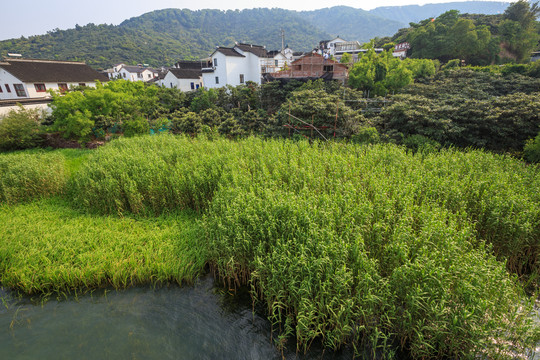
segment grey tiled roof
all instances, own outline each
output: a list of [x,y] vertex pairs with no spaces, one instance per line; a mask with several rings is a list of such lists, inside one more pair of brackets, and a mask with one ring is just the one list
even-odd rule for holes
[[0,67],[19,79],[24,82],[92,82],[98,80],[103,82],[108,81],[108,77],[98,72],[82,62],[61,61],[30,59],[4,59],[4,62],[0,64]]

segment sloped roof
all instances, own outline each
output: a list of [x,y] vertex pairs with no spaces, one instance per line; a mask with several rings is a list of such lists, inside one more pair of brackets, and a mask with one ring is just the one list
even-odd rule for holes
[[174,65],[181,69],[188,69],[195,70],[199,70],[203,68],[204,61],[196,61],[180,60]]
[[158,72],[158,71],[152,68],[147,67],[135,66],[124,65],[122,68],[127,70],[128,72],[133,73],[141,73],[145,71],[146,70],[148,70],[152,72]]
[[220,52],[227,56],[245,57],[245,56],[237,52],[234,48],[218,47],[214,52],[214,53],[219,51]]
[[259,57],[267,57],[267,50],[262,46],[242,43],[238,43],[235,47],[237,47],[241,50],[247,52],[249,52]]
[[199,78],[202,74],[201,70],[197,70],[183,69],[174,68],[169,70],[177,79],[199,79]]
[[82,62],[45,60],[31,59],[4,59],[4,63],[0,63],[0,67],[19,79],[24,82],[92,82],[98,80],[104,82],[109,80],[107,76],[98,72]]

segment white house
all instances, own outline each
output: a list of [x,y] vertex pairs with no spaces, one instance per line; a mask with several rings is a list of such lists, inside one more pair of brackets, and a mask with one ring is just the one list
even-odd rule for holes
[[211,54],[207,67],[202,69],[203,83],[206,88],[218,88],[227,85],[237,86],[250,81],[260,84],[262,73],[262,65],[265,61],[267,53],[263,46],[247,44],[236,44],[233,48],[219,47]]
[[202,74],[201,70],[182,69],[178,68],[171,68],[166,74],[164,78],[157,81],[158,85],[163,86],[169,88],[176,88],[182,91],[189,91],[198,89],[203,86]]
[[330,55],[331,56],[335,55],[335,50],[336,44],[347,42],[346,40],[342,39],[339,36],[331,40],[326,40],[320,41],[319,46],[317,50],[320,55],[324,55],[326,53]]
[[123,63],[115,64],[112,69],[107,69],[106,71],[110,79],[124,79],[130,81],[142,81],[146,82],[150,81],[159,76],[159,71],[155,69],[150,68],[141,64],[134,66],[127,65]]
[[287,57],[284,52],[276,50],[268,52],[266,57],[261,58],[261,73],[273,73],[281,70],[287,66],[292,62],[292,52],[290,58]]
[[79,85],[88,86],[95,86],[96,81],[105,82],[109,79],[104,75],[99,73],[82,62],[29,59],[15,58],[17,59],[8,58],[0,62],[0,100],[7,100],[33,98],[45,98],[50,96],[47,90],[65,91],[70,87]]

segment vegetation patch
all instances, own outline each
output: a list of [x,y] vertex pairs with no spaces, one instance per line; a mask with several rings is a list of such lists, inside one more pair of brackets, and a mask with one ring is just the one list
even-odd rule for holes
[[2,225],[2,240],[0,244],[0,277],[2,285],[16,289],[27,294],[55,294],[106,286],[121,288],[133,285],[162,282],[192,282],[204,267],[206,257],[197,235],[198,229],[192,213],[181,213],[173,216],[144,219],[129,217],[103,217],[80,213],[72,209],[64,202],[56,198],[15,206],[0,205],[0,221]]
[[11,204],[32,200],[37,198],[46,197],[60,193],[64,191],[67,177],[64,157],[57,153],[14,153],[12,154],[0,154],[0,204],[4,203]]
[[300,351],[307,351],[313,341],[321,340],[326,347],[336,349],[345,344],[369,350],[374,357],[401,349],[413,358],[502,358],[527,354],[540,339],[540,332],[531,315],[534,297],[528,297],[524,291],[539,288],[540,188],[539,168],[511,158],[478,151],[460,151],[421,146],[415,151],[389,144],[362,145],[333,142],[290,141],[253,138],[231,141],[216,137],[179,137],[164,135],[118,139],[92,153],[69,150],[64,154],[70,177],[65,201],[59,197],[24,204],[0,206],[0,221],[5,224],[0,247],[0,277],[2,284],[29,293],[65,292],[75,289],[110,285],[120,287],[143,283],[191,281],[209,264],[214,274],[230,288],[249,286],[252,297],[266,308],[280,346],[294,338]]

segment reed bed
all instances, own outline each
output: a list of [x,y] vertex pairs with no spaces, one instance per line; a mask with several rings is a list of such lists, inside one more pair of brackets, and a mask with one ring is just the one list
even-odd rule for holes
[[[521,287],[492,254],[492,249],[510,264],[519,261],[528,262],[537,272],[539,203],[537,193],[526,191],[527,187],[538,183],[538,169],[510,164],[515,161],[479,152],[465,154],[452,151],[429,155],[413,155],[400,148],[389,146],[356,147],[340,144],[313,144],[249,139],[243,143],[212,202],[205,216],[211,263],[215,264],[215,270],[230,287],[250,283],[254,297],[265,302],[271,320],[278,332],[278,344],[293,336],[301,350],[307,350],[314,339],[320,339],[331,349],[346,343],[370,345],[374,356],[381,348],[386,352],[398,345],[414,358],[473,357],[480,352],[490,357],[510,356],[503,344],[512,344],[514,353],[527,352],[538,338],[538,330],[521,306],[527,299]],[[508,236],[512,237],[512,245],[505,244]],[[528,247],[525,252],[512,246]]]
[[35,199],[42,198],[61,193],[64,189],[67,179],[64,156],[57,153],[11,153],[7,154],[0,154],[0,204],[14,204],[29,201]]
[[73,210],[62,200],[53,198],[15,206],[0,206],[0,221],[2,228],[0,247],[0,280],[2,284],[28,294],[63,294],[100,287],[124,288],[128,286],[151,283],[192,282],[202,270],[206,261],[204,249],[197,245],[199,229],[194,220],[194,214],[185,213],[149,219],[106,217],[84,214]]
[[[339,143],[315,143],[249,138],[237,142],[168,136],[157,136],[117,140],[88,156],[68,182],[68,203],[81,209],[79,213],[50,201],[0,208],[0,219],[8,223],[7,241],[0,249],[2,283],[31,292],[58,290],[110,283],[119,287],[154,279],[164,281],[191,279],[208,263],[222,282],[232,288],[249,285],[254,299],[265,304],[279,347],[294,338],[300,351],[306,351],[312,342],[321,340],[329,349],[351,344],[375,357],[401,349],[413,358],[504,358],[528,354],[540,338],[539,328],[533,324],[531,298],[524,293],[524,281],[530,289],[538,288],[540,223],[540,168],[524,165],[516,160],[479,151],[448,151],[413,154],[393,145],[361,146]],[[20,223],[25,217],[37,225],[29,229]],[[51,214],[42,218],[33,214],[40,208]],[[189,219],[174,217],[187,211],[193,214]]]
[[164,135],[153,137],[142,137],[131,139],[119,139],[107,146],[99,149],[82,165],[76,176],[72,177],[68,186],[73,205],[103,214],[120,214],[129,213],[147,215],[153,215],[184,209],[192,209],[199,212],[204,210],[212,196],[219,182],[227,149],[229,143],[224,140],[213,142],[196,141],[186,137],[175,137],[171,135]]

